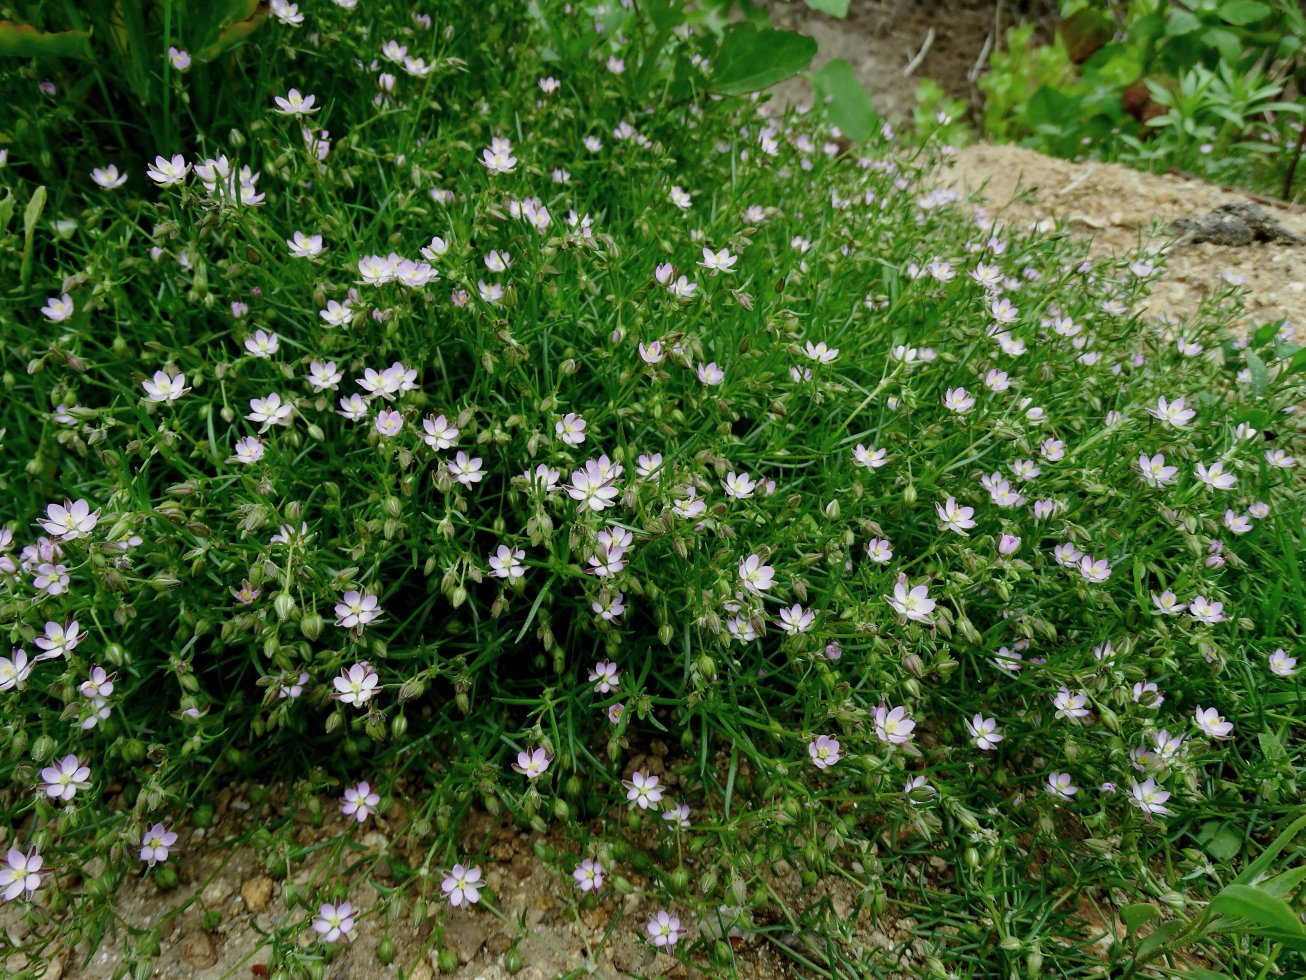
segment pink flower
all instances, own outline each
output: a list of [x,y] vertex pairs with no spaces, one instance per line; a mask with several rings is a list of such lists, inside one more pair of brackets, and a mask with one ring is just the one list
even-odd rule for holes
[[1154,778],[1149,778],[1140,785],[1135,781],[1131,781],[1130,793],[1131,797],[1130,802],[1148,815],[1155,814],[1166,815],[1172,812],[1163,804],[1172,796],[1169,792],[1161,789],[1157,786]]
[[534,781],[548,769],[551,760],[544,748],[537,748],[530,750],[523,750],[518,753],[516,763],[511,767],[518,773],[526,776],[529,780]]
[[495,555],[489,557],[488,562],[492,575],[503,579],[516,580],[522,578],[525,573],[525,567],[523,563],[525,552],[521,549],[515,549],[505,545],[498,545]]
[[1048,775],[1047,784],[1047,792],[1064,800],[1069,800],[1079,789],[1073,785],[1070,774],[1063,772],[1054,772]]
[[34,846],[26,855],[13,847],[7,852],[5,864],[0,867],[0,886],[3,890],[4,901],[12,901],[20,896],[29,900],[41,884],[40,871],[44,861]]
[[989,751],[996,747],[1005,737],[998,732],[996,720],[992,718],[986,718],[981,714],[976,713],[971,719],[966,722],[966,728],[976,746],[984,751]]
[[655,775],[649,775],[641,771],[635,771],[629,781],[623,781],[623,785],[627,788],[627,799],[632,805],[632,809],[637,806],[641,809],[648,809],[662,800],[663,790],[659,785],[659,777]]
[[1195,712],[1195,722],[1198,728],[1212,737],[1219,739],[1228,738],[1232,734],[1233,724],[1225,720],[1214,707],[1204,708],[1198,706]]
[[751,592],[758,594],[771,588],[774,583],[774,570],[771,566],[764,564],[756,554],[751,554],[740,563],[738,571],[739,576],[745,588]]
[[346,816],[352,816],[361,824],[375,810],[381,799],[366,780],[353,787],[348,787],[344,790],[341,812]]
[[313,929],[328,943],[338,942],[341,938],[352,941],[352,933],[355,927],[354,911],[350,902],[343,902],[338,905],[324,903],[320,905],[317,916],[313,919]]
[[1087,695],[1082,692],[1072,692],[1063,685],[1052,699],[1058,718],[1081,718],[1087,716],[1090,712],[1085,706],[1087,702]]
[[442,884],[442,890],[447,896],[452,907],[475,904],[479,902],[482,873],[479,867],[468,868],[462,864],[456,864],[447,872]]
[[680,935],[681,925],[678,918],[669,914],[666,910],[660,910],[652,916],[647,925],[647,930],[651,940],[657,948],[669,950],[677,944]]
[[619,670],[616,664],[605,660],[597,662],[588,675],[588,681],[595,684],[595,689],[598,693],[607,694],[618,686]]
[[166,862],[169,856],[170,850],[176,843],[178,835],[164,827],[161,823],[156,823],[143,834],[141,841],[140,860],[147,863],[152,868],[156,862]]
[[346,669],[342,668],[340,676],[332,680],[337,693],[335,696],[343,703],[361,707],[375,695],[379,680],[379,676],[369,663],[359,662]]
[[83,499],[72,501],[66,499],[63,504],[52,503],[46,507],[46,517],[38,519],[38,523],[47,533],[64,541],[70,541],[90,533],[98,523],[99,511],[91,512],[88,503]]
[[882,704],[875,709],[874,716],[875,734],[881,741],[892,744],[902,744],[910,740],[916,724],[908,715],[905,707],[899,706],[889,710]]
[[185,374],[181,373],[170,374],[163,371],[156,371],[152,379],[141,382],[149,400],[154,402],[169,403],[175,401],[191,389],[185,386]]
[[584,859],[573,872],[573,877],[582,893],[600,890],[603,883],[604,869],[598,861],[591,859]]
[[928,596],[928,587],[923,584],[911,588],[905,576],[900,576],[895,586],[893,596],[884,596],[885,600],[893,607],[898,614],[910,620],[921,622],[928,622],[931,614],[936,606],[936,602]]
[[337,625],[348,628],[362,628],[378,619],[383,614],[378,605],[378,597],[366,591],[350,590],[341,594],[341,601],[336,604],[335,611],[338,618]]
[[41,770],[42,787],[49,798],[70,801],[78,790],[85,789],[89,784],[90,769],[75,755],[71,754]]
[[820,735],[808,745],[808,751],[814,765],[819,769],[825,769],[837,763],[841,757],[841,750],[840,743],[835,739],[827,735]]

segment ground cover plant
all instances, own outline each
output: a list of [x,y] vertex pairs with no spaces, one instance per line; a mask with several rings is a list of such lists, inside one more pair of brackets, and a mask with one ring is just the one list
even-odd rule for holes
[[1014,141],[1056,156],[1113,160],[1157,172],[1179,169],[1212,180],[1292,200],[1302,199],[1300,162],[1306,141],[1306,105],[1301,98],[1306,69],[1301,50],[1306,24],[1300,3],[1253,0],[1133,0],[1105,3],[1064,0],[1055,36],[1048,44],[1035,43],[1032,22],[1010,27],[977,85],[984,94],[982,129],[989,140]]
[[[366,916],[409,930],[430,919],[439,965],[454,968],[441,924],[471,914],[519,939],[525,924],[496,920],[484,842],[465,830],[474,811],[567,840],[537,849],[573,902],[618,923],[635,895],[655,975],[680,962],[713,975],[750,974],[741,943],[772,943],[806,976],[1166,975],[1183,948],[1193,975],[1301,975],[1302,733],[1301,399],[1306,357],[1289,323],[1246,324],[1234,281],[1185,322],[1151,322],[1135,312],[1165,255],[1092,260],[1068,237],[1006,225],[946,189],[947,149],[878,128],[854,144],[822,114],[774,110],[748,94],[807,64],[805,39],[705,23],[673,5],[442,4],[419,16],[367,3],[282,3],[219,63],[244,96],[196,99],[186,57],[164,29],[153,62],[173,116],[145,127],[94,81],[95,63],[20,59],[2,67],[9,113],[0,215],[2,349],[0,615],[10,642],[0,662],[0,887],[16,929],[6,951],[37,972],[52,949],[87,939],[121,946],[128,969],[147,977],[160,935],[117,920],[112,896],[131,874],[174,887],[180,828],[212,820],[211,799],[235,778],[282,782],[314,821],[337,809],[350,825],[331,842],[335,874],[310,891],[287,890],[268,960],[279,976],[319,976]],[[375,814],[398,812],[423,862],[379,866],[351,847]],[[285,824],[257,834],[270,873],[287,878],[304,855]],[[1120,913],[1121,941],[1100,952],[1076,911],[1086,895]],[[896,912],[918,923],[911,951],[870,943],[868,926]],[[852,888],[851,914],[828,900],[831,880]],[[612,926],[575,965],[590,970]]]

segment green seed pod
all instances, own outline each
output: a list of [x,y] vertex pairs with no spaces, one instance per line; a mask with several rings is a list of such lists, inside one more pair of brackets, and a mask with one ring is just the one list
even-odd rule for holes
[[391,737],[395,740],[401,740],[405,738],[408,731],[408,720],[406,715],[402,713],[397,713],[391,720],[390,728],[391,730]]
[[917,492],[914,484],[909,483],[903,493],[903,501],[907,507],[913,507],[917,498]]
[[154,875],[154,879],[158,887],[163,890],[170,890],[176,887],[179,881],[177,873],[173,866],[165,864],[157,868]]
[[670,876],[670,886],[674,894],[682,894],[689,883],[689,870],[682,865],[674,870]]
[[387,934],[382,937],[377,949],[377,958],[380,963],[387,966],[393,962],[396,954],[396,948],[393,939]]
[[311,641],[316,641],[321,635],[324,625],[323,617],[316,613],[310,613],[301,617],[300,622],[300,630],[302,635],[307,639]]
[[1173,891],[1168,891],[1158,896],[1158,900],[1167,906],[1175,910],[1182,910],[1187,903],[1185,896],[1180,893]]
[[523,959],[520,951],[515,945],[505,953],[504,960],[505,969],[510,975],[515,975],[521,971],[523,967]]
[[289,619],[295,608],[295,602],[293,596],[286,592],[280,591],[274,598],[273,603],[274,609],[279,620],[283,622]]
[[458,968],[458,957],[451,949],[445,948],[440,950],[438,957],[438,965],[441,972],[446,973],[452,973]]
[[32,745],[31,756],[34,762],[41,763],[46,761],[51,758],[57,747],[57,743],[51,736],[43,734],[37,738]]

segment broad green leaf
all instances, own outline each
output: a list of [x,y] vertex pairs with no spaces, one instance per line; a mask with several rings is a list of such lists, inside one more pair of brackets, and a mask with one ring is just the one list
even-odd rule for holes
[[24,234],[26,239],[30,240],[37,224],[44,209],[47,197],[45,186],[39,186],[33,194],[24,210]]
[[1218,914],[1244,919],[1256,926],[1306,938],[1306,932],[1296,915],[1286,903],[1258,888],[1239,884],[1229,884],[1210,903],[1209,908]]
[[1172,937],[1183,929],[1188,924],[1183,920],[1172,920],[1161,924],[1139,944],[1136,956],[1136,960],[1145,960],[1164,945]]
[[850,65],[842,60],[836,59],[809,76],[817,101],[826,105],[830,121],[851,139],[858,142],[867,139],[877,131],[882,121],[865,89],[856,78]]
[[1181,36],[1198,30],[1201,26],[1199,19],[1190,12],[1181,10],[1173,10],[1167,20],[1165,30],[1166,35],[1172,37]]
[[1291,374],[1306,370],[1306,347],[1295,353],[1292,357],[1284,374]]
[[220,29],[215,40],[195,57],[202,62],[212,61],[227,51],[246,41],[249,37],[267,18],[270,8],[265,4],[257,4],[250,16],[225,26]]
[[90,32],[73,30],[54,33],[42,32],[28,25],[15,23],[7,20],[0,20],[0,56],[33,57],[67,57],[90,58]]
[[805,0],[808,7],[816,11],[841,19],[846,18],[849,7],[849,0]]
[[[1286,828],[1266,849],[1258,858],[1247,866],[1234,880],[1234,884],[1248,885],[1265,877],[1271,863],[1292,841],[1306,826],[1306,815],[1302,815]],[[1306,348],[1298,354],[1306,354]]]
[[1218,7],[1218,16],[1227,23],[1237,26],[1245,26],[1258,22],[1271,14],[1272,10],[1269,5],[1258,0],[1226,0]]
[[1269,376],[1267,368],[1262,358],[1250,349],[1245,352],[1251,376],[1253,398],[1262,398],[1269,384]]
[[1128,905],[1120,909],[1119,916],[1131,933],[1135,932],[1139,927],[1147,922],[1161,916],[1161,910],[1151,903],[1137,903]]
[[30,283],[32,269],[34,230],[46,203],[46,190],[45,186],[39,186],[33,194],[24,210],[24,243],[20,263],[20,282],[24,288]]
[[812,38],[793,32],[777,30],[758,31],[750,25],[738,25],[726,33],[720,48],[711,82],[711,89],[724,94],[742,95],[763,89],[792,76],[808,66],[818,47]]
[[1218,860],[1228,861],[1239,853],[1242,847],[1243,836],[1227,824],[1219,821],[1213,821],[1204,825],[1196,838],[1207,853]]
[[1263,754],[1269,762],[1285,762],[1288,758],[1287,752],[1283,745],[1273,732],[1263,731],[1257,733],[1258,744]]
[[640,7],[646,14],[656,30],[670,32],[683,20],[683,11],[680,4],[674,3],[669,0],[641,0]]
[[15,209],[15,200],[12,191],[6,188],[5,195],[0,201],[0,237],[6,233]]
[[1279,332],[1282,326],[1282,321],[1276,321],[1263,324],[1252,334],[1252,343],[1257,346],[1262,346],[1273,340]]
[[1203,40],[1220,52],[1221,56],[1226,62],[1235,63],[1240,59],[1243,49],[1242,42],[1236,33],[1227,29],[1215,27],[1204,32]]
[[1259,883],[1258,888],[1276,898],[1287,901],[1290,897],[1306,879],[1306,865],[1291,869]]

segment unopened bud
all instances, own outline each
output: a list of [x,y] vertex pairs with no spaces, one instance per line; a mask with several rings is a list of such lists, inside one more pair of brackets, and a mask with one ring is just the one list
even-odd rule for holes
[[274,598],[273,605],[279,620],[283,622],[289,619],[295,608],[295,602],[293,596],[287,592],[281,590]]

